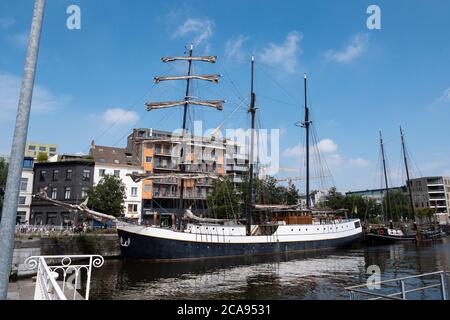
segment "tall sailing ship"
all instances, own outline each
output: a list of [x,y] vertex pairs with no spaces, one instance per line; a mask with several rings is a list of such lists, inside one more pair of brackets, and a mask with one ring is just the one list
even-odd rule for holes
[[[309,175],[309,132],[310,128],[309,109],[307,102],[307,76],[304,77],[305,97],[305,120],[301,124],[306,130],[306,208],[302,208],[298,205],[290,206],[253,205],[254,151],[254,136],[256,108],[256,95],[253,84],[255,62],[253,56],[251,62],[251,94],[248,112],[251,116],[250,158],[249,169],[248,197],[245,208],[245,219],[215,219],[196,216],[186,204],[183,198],[186,183],[205,178],[220,179],[221,177],[214,174],[193,173],[186,171],[187,141],[194,139],[187,129],[187,114],[190,106],[210,107],[220,111],[223,107],[224,100],[199,100],[191,95],[191,85],[194,80],[218,82],[220,75],[193,75],[193,62],[216,63],[217,56],[194,56],[192,45],[187,56],[161,58],[163,62],[185,61],[188,65],[188,73],[183,76],[155,77],[155,81],[186,81],[185,98],[179,101],[159,102],[150,102],[146,104],[148,111],[183,106],[182,134],[178,142],[181,146],[180,155],[179,171],[170,175],[179,182],[178,211],[174,212],[175,220],[172,227],[147,226],[122,222],[117,222],[117,229],[123,255],[128,258],[159,260],[167,260],[283,253],[293,251],[315,250],[331,248],[347,245],[362,237],[362,227],[359,219],[345,219],[310,208]],[[164,174],[132,175],[134,181],[165,178]],[[262,212],[266,218],[270,214],[270,219],[260,219],[258,215]]]

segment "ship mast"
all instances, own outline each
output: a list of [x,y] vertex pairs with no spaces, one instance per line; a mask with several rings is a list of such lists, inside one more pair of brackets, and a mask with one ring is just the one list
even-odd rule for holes
[[249,164],[250,166],[249,171],[249,175],[248,196],[246,210],[246,233],[249,237],[251,235],[251,231],[252,219],[251,215],[252,211],[253,189],[253,184],[254,166],[253,162],[254,154],[254,139],[255,119],[256,109],[255,104],[256,96],[254,92],[254,58],[252,55],[251,64],[251,99],[250,106],[248,111],[251,115],[250,150],[250,159]]
[[304,77],[304,97],[305,119],[302,125],[306,130],[306,208],[310,210],[310,149],[309,145],[310,141],[309,135],[310,137],[310,128],[311,122],[309,119],[309,110],[307,98],[307,76],[305,72]]
[[[197,100],[190,96],[190,86],[192,80],[200,80],[218,83],[220,75],[192,75],[192,64],[194,61],[199,62],[205,62],[214,63],[218,60],[216,56],[193,56],[193,45],[191,45],[189,49],[188,56],[174,57],[164,57],[160,60],[165,63],[177,61],[188,61],[188,73],[184,76],[175,76],[155,77],[154,79],[157,84],[163,81],[169,81],[186,80],[186,89],[184,99],[181,101],[157,102],[147,102],[146,105],[148,111],[180,106],[184,107],[182,127],[182,138],[183,142],[180,152],[180,174],[176,175],[180,180],[180,185],[179,208],[176,221],[176,227],[179,231],[181,228],[181,222],[184,209],[184,180],[190,177],[190,175],[185,175],[185,151],[186,145],[185,136],[187,136],[187,117],[189,105],[194,105],[211,107],[220,111],[223,110],[223,106],[224,100]],[[144,179],[152,179],[152,175],[148,175],[145,177],[133,177],[139,180]]]
[[412,187],[410,179],[408,163],[407,159],[405,141],[404,136],[404,132],[401,126],[400,125],[400,129],[402,148],[403,154],[405,167],[407,178],[407,187],[409,195],[411,209],[412,211],[411,212],[413,220],[415,220],[415,211],[413,203],[412,191]]
[[386,202],[386,210],[386,218],[388,214],[390,214],[392,220],[391,206],[390,208],[389,190],[387,174],[386,161],[385,156],[383,139],[381,131],[380,132],[380,141],[382,157],[384,173],[385,182]]

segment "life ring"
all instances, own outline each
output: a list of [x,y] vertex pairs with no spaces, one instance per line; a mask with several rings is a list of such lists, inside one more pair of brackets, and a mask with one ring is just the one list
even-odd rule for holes
[[379,235],[384,235],[384,229],[379,229]]

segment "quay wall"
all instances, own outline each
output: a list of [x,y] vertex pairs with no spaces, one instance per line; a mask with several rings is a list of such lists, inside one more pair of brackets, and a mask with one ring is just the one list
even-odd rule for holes
[[11,276],[16,277],[23,277],[32,276],[37,272],[27,270],[24,263],[28,257],[32,256],[71,255],[78,255],[97,254],[107,258],[120,258],[121,256],[119,241],[117,234],[83,234],[79,235],[66,235],[50,236],[20,237],[15,237],[15,247],[14,249]]

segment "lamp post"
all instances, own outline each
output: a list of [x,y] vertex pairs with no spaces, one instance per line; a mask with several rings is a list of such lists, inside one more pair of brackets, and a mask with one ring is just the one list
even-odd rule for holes
[[0,227],[0,300],[6,300],[7,296],[14,246],[14,237],[17,211],[21,174],[23,167],[23,162],[28,129],[34,83],[41,31],[45,5],[45,0],[35,0],[34,9],[23,76],[17,112],[16,121],[11,151],[9,167]]

